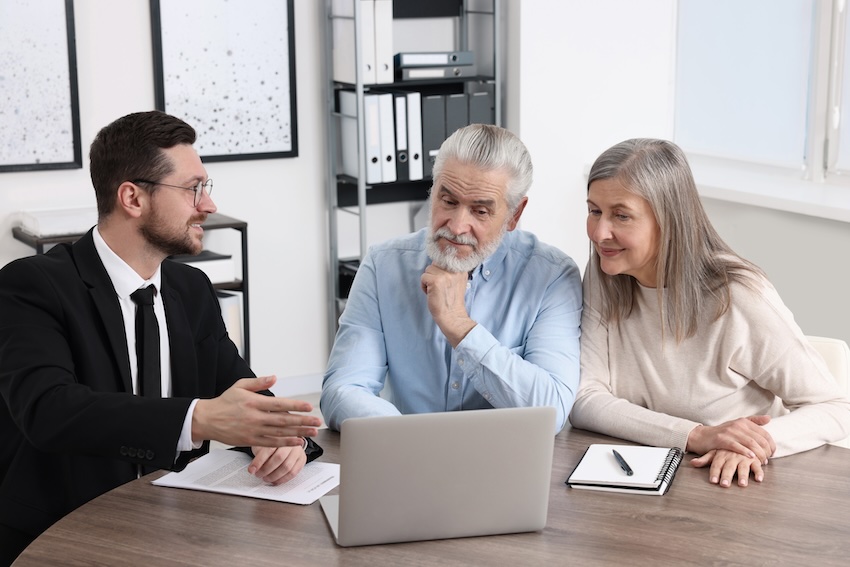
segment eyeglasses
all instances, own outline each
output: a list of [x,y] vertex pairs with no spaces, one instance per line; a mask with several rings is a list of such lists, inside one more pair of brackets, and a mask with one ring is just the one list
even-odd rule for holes
[[204,193],[209,196],[213,189],[213,183],[212,179],[208,179],[205,181],[199,181],[196,185],[187,187],[168,184],[141,179],[136,179],[132,181],[134,184],[143,183],[154,185],[158,185],[194,191],[193,206],[198,207]]

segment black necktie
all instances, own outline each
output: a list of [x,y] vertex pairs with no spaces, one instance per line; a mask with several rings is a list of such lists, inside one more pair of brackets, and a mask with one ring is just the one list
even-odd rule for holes
[[137,304],[136,317],[136,345],[139,392],[143,396],[160,398],[161,391],[160,340],[157,320],[153,309],[154,297],[156,289],[152,284],[147,287],[137,290],[131,294],[131,299]]

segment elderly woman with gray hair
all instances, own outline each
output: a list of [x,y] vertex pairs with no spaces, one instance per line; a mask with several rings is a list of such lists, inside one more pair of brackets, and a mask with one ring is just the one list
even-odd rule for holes
[[670,141],[633,138],[609,148],[596,160],[589,175],[587,231],[593,251],[583,280],[584,304],[582,320],[580,389],[569,420],[574,426],[650,445],[679,447],[699,456],[690,462],[697,467],[709,466],[709,481],[728,488],[736,474],[739,486],[746,486],[751,473],[756,481],[762,481],[767,460],[807,450],[850,436],[850,405],[819,354],[813,349],[761,269],[734,253],[713,228],[703,208],[684,152]]

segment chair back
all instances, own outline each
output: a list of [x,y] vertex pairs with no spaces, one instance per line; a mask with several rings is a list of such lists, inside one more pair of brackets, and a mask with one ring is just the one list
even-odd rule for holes
[[[810,343],[823,357],[830,372],[839,384],[844,394],[850,397],[850,348],[845,341],[838,339],[814,336],[806,336]],[[833,445],[850,448],[850,436],[846,439],[834,442]]]

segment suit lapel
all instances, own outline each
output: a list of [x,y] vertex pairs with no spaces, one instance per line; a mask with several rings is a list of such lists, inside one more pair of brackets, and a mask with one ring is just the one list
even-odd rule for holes
[[76,265],[82,279],[89,288],[89,292],[101,318],[111,348],[119,369],[124,390],[133,393],[130,369],[129,356],[123,318],[114,287],[96,251],[91,230],[73,245],[73,253]]
[[165,268],[162,272],[162,296],[164,303],[168,328],[171,362],[172,394],[176,397],[194,397],[199,390],[197,362],[195,358],[195,347],[193,337],[186,313],[182,298],[174,289],[169,286]]

